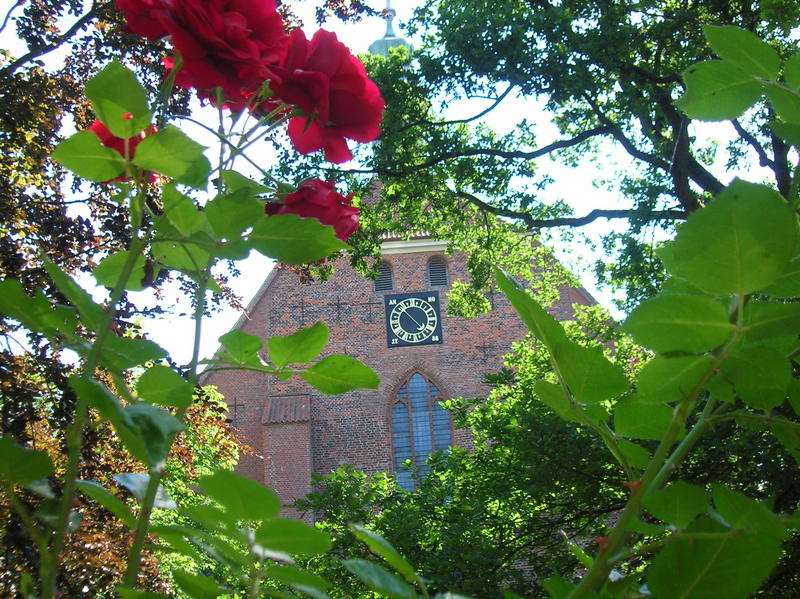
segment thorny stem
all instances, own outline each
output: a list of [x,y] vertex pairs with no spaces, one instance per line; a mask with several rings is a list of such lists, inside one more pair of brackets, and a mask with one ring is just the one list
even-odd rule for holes
[[[64,486],[57,521],[48,559],[42,559],[40,570],[43,599],[53,599],[56,589],[59,557],[64,548],[73,498],[75,492],[80,462],[80,451],[83,439],[83,430],[88,417],[88,405],[86,399],[79,396],[76,405],[74,418],[67,432],[67,450],[68,458],[64,481]],[[140,220],[135,218],[132,222],[132,239],[126,259],[115,286],[111,293],[108,307],[97,331],[95,339],[85,361],[82,371],[82,376],[92,376],[98,365],[100,354],[105,341],[111,333],[111,327],[115,314],[115,309],[123,294],[128,280],[136,263],[148,242],[147,236],[140,237]],[[139,184],[133,203],[140,207],[136,212],[141,215],[141,206],[144,202],[145,186]]]

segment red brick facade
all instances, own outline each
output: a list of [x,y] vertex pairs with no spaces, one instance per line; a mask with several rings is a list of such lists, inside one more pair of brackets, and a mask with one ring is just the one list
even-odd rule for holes
[[[448,286],[431,288],[428,281],[428,260],[439,255],[446,261],[449,283],[456,279],[468,280],[465,255],[443,255],[439,245],[423,241],[405,244],[395,242],[386,244],[384,259],[392,266],[393,290],[375,293],[373,281],[362,278],[343,260],[336,264],[336,274],[325,283],[303,284],[289,271],[277,270],[271,273],[249,307],[249,316],[238,324],[245,332],[262,337],[285,335],[323,320],[330,329],[330,341],[324,353],[350,354],[376,370],[381,380],[378,390],[361,390],[337,396],[323,396],[296,377],[287,382],[250,372],[227,371],[209,374],[203,383],[216,385],[225,397],[246,440],[259,455],[243,458],[238,470],[274,488],[286,506],[310,491],[311,473],[326,474],[346,462],[370,473],[393,470],[390,416],[392,399],[409,376],[417,371],[432,381],[446,397],[477,397],[488,393],[482,382],[485,374],[497,371],[512,342],[522,339],[526,330],[502,294],[492,296],[493,310],[473,320],[446,315]],[[438,289],[442,304],[442,344],[388,348],[383,295],[406,292],[425,292]],[[551,311],[559,318],[569,317],[573,303],[590,304],[595,302],[583,289],[562,289],[562,299]],[[463,445],[470,444],[469,431],[453,431],[453,442]]]

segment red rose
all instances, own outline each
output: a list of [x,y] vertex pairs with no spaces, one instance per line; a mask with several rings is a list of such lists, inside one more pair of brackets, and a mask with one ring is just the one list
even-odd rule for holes
[[[276,9],[275,0],[117,0],[117,6],[125,11],[129,29],[146,37],[151,37],[159,32],[159,25],[171,38],[175,49],[181,56],[184,64],[176,77],[176,85],[186,88],[196,88],[201,98],[215,98],[215,87],[221,87],[227,104],[234,109],[244,109],[243,98],[257,90],[266,79],[276,79],[273,69],[285,56],[287,39],[281,18]],[[173,60],[168,58],[167,65],[172,66]]]
[[364,66],[332,32],[319,30],[309,43],[301,29],[294,29],[291,34],[286,58],[277,71],[279,76],[270,85],[280,99],[299,108],[308,117],[295,117],[289,121],[288,133],[296,149],[304,155],[324,148],[326,159],[337,164],[353,158],[344,138],[362,142],[374,141],[379,135],[384,103],[377,86],[367,76]]
[[293,214],[303,217],[314,218],[326,225],[333,226],[337,237],[344,242],[357,230],[359,223],[359,209],[350,205],[352,194],[346,198],[337,192],[332,183],[314,179],[302,183],[296,191],[289,194],[285,197],[283,204],[271,203],[266,205],[266,213],[270,215],[281,214]]
[[[156,132],[157,128],[152,126],[133,137],[125,139],[114,136],[108,128],[100,120],[95,120],[88,129],[96,135],[100,141],[102,145],[118,152],[121,156],[127,160],[132,159],[135,153],[135,149],[142,140]],[[129,179],[125,174],[110,180],[108,181],[123,181]]]

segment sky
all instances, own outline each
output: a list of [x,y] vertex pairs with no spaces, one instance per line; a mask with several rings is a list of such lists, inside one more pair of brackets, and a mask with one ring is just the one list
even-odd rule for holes
[[[624,164],[629,160],[621,152],[610,149],[603,164],[582,163],[578,171],[561,165],[547,158],[537,161],[538,168],[552,177],[556,182],[547,189],[552,201],[563,199],[574,207],[576,215],[583,215],[593,207],[614,208],[625,207],[625,200],[619,195],[594,185],[597,179],[611,178],[620,164]],[[190,301],[173,287],[168,286],[160,298],[149,292],[141,292],[135,299],[145,304],[169,306],[171,313],[168,317],[142,323],[148,335],[167,349],[179,363],[188,363],[193,336],[193,325],[190,318],[178,315],[191,310]],[[625,223],[600,220],[580,230],[589,239],[568,245],[553,244],[556,255],[579,276],[585,287],[606,307],[611,308],[611,295],[597,288],[593,278],[586,268],[598,255],[591,242],[597,242],[601,234],[622,227]],[[504,103],[503,109],[490,112],[484,122],[499,131],[506,131],[513,127],[519,114],[526,114],[529,119],[538,119],[541,144],[559,139],[540,103],[511,98]],[[332,17],[324,27],[335,32],[355,53],[363,53],[371,43],[384,35],[386,24],[381,18],[372,17],[353,24],[344,24]],[[240,264],[241,276],[231,281],[231,289],[247,304],[256,292],[272,267],[272,261],[254,253]],[[201,354],[209,358],[217,348],[217,338],[232,328],[242,313],[230,309],[213,314],[204,325]],[[413,44],[415,40],[402,31],[403,23],[407,22],[420,0],[392,0],[392,6],[397,12],[395,30]],[[486,101],[475,100],[453,104],[448,110],[447,118],[461,118],[478,113],[487,106]],[[317,28],[313,14],[316,1],[305,0],[295,5],[304,23],[304,29],[310,37]],[[7,48],[18,55],[25,50],[14,42],[11,28],[0,39],[0,48]],[[198,111],[199,118],[213,125],[217,117],[216,110],[206,107]],[[187,132],[200,142],[210,145],[212,140],[199,129],[186,128]],[[0,0],[0,18],[4,17],[13,3],[9,0]],[[385,8],[385,0],[372,0],[369,4],[376,9]],[[724,137],[724,131],[711,128],[705,134]],[[57,53],[47,56],[48,63],[55,64],[61,59]],[[97,299],[103,299],[105,290],[94,288]],[[246,174],[256,175],[248,172],[244,162],[236,167]],[[91,287],[92,278],[86,277],[80,283]]]

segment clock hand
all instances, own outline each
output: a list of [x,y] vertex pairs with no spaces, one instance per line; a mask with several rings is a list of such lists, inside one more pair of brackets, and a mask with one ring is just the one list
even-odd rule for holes
[[424,326],[412,316],[410,312],[406,311],[406,313],[411,320],[418,326],[419,330],[420,330],[425,327]]

